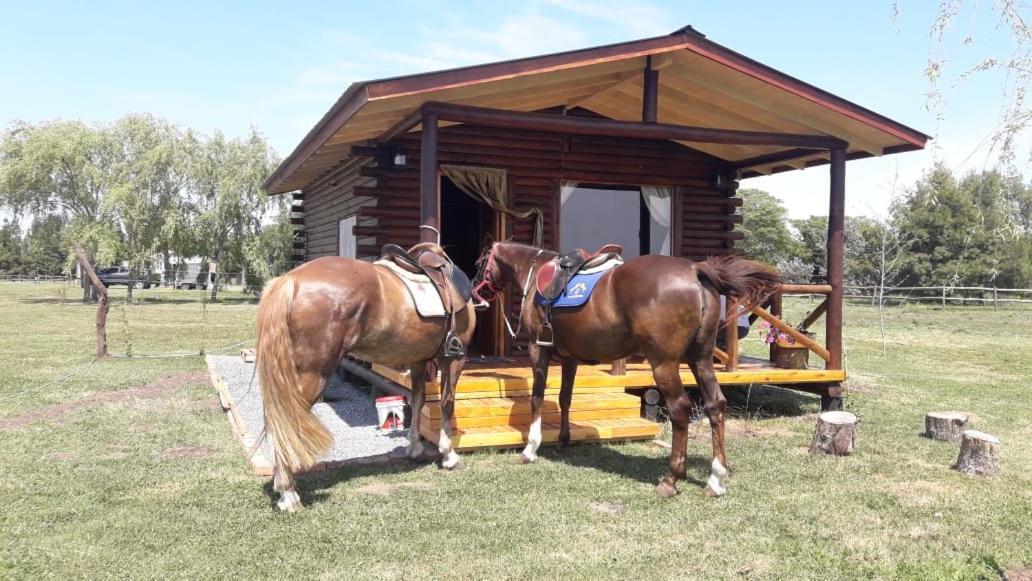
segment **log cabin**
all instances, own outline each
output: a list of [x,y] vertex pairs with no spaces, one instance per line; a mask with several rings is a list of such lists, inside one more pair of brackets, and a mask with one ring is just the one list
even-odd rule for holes
[[[842,334],[845,173],[847,161],[923,149],[929,136],[726,48],[688,26],[668,35],[542,56],[357,83],[350,86],[264,184],[268,195],[292,194],[295,258],[300,261],[335,255],[374,260],[385,242],[406,246],[438,237],[457,265],[472,275],[479,252],[492,240],[512,239],[563,252],[618,241],[628,257],[657,252],[697,260],[710,255],[733,253],[743,237],[738,183],[751,177],[828,165],[830,191],[799,194],[829,197],[827,278],[819,284],[787,284],[752,313],[792,337],[820,363],[796,370],[777,366],[776,345],[769,357],[743,357],[733,332],[719,352],[718,378],[723,386],[770,384],[821,394],[823,409],[839,408],[844,380]],[[516,294],[480,316],[470,362],[457,389],[457,448],[521,445],[529,418],[530,370],[520,355],[522,338],[506,333],[505,313],[515,312]],[[634,360],[579,368],[573,408],[574,439],[644,438],[656,434],[656,425],[641,418],[637,393],[653,385],[648,365]],[[823,299],[800,326],[781,322],[781,294],[811,294]],[[549,376],[545,440],[556,438],[558,367]],[[377,374],[404,387],[405,371],[373,366]],[[435,438],[437,410],[430,402],[426,436]],[[823,316],[821,340],[805,332]],[[687,387],[695,384],[687,366],[681,373]],[[440,386],[429,384],[431,401]]]

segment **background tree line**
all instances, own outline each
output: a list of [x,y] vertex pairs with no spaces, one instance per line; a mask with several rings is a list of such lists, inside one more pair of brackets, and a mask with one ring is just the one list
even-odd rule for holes
[[[957,177],[944,165],[938,164],[891,204],[886,217],[846,216],[845,283],[852,286],[995,286],[1001,288],[1032,288],[1032,185],[994,170]],[[744,199],[743,207],[745,239],[741,246],[749,255],[778,266],[786,279],[799,282],[824,280],[826,260],[827,217],[821,216],[790,220],[784,207],[777,198],[762,190],[744,189],[739,192]]]
[[[285,270],[290,259],[291,233],[286,199],[266,197],[260,186],[278,162],[266,139],[253,129],[246,137],[231,139],[218,132],[210,136],[178,127],[156,116],[133,114],[109,124],[88,124],[76,121],[13,124],[0,138],[0,205],[15,216],[0,226],[0,272],[35,274],[59,274],[73,267],[69,249],[78,242],[99,266],[126,263],[134,278],[144,277],[159,259],[170,274],[187,258],[200,257],[205,263],[216,262],[221,272],[247,272],[255,283]],[[31,217],[31,225],[22,233],[19,221]]]

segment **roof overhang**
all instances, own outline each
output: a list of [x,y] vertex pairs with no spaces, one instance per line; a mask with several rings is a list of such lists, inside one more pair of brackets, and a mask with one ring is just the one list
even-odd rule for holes
[[[659,73],[658,122],[673,125],[758,132],[777,132],[831,137],[848,143],[849,158],[876,156],[923,148],[930,136],[722,47],[688,27],[670,35],[549,55],[352,84],[265,183],[265,190],[272,195],[301,189],[326,174],[351,155],[351,147],[377,140],[416,114],[429,101],[526,112],[556,107],[581,107],[618,121],[641,121],[643,77],[647,58]],[[827,162],[827,152],[772,145],[678,141],[724,160],[747,176],[797,169]]]

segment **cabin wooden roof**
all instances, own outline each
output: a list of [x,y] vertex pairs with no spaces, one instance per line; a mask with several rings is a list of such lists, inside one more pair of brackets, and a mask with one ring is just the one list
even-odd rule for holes
[[[746,57],[708,39],[688,26],[669,35],[555,54],[352,84],[266,182],[267,193],[282,193],[304,188],[350,156],[352,146],[373,141],[428,102],[444,102],[517,111],[534,111],[557,107],[581,107],[616,120],[641,121],[643,76],[647,58],[659,72],[658,122],[671,124],[751,131],[825,135],[848,141],[850,158],[877,156],[923,148],[930,136]],[[751,146],[704,143],[685,144],[729,162],[747,176],[797,169],[826,162],[828,153],[774,146]]]

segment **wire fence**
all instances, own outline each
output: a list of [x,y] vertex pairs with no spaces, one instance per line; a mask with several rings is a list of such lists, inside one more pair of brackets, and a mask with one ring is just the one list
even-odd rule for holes
[[[132,301],[128,288],[113,286],[108,288],[108,311],[106,321],[107,353],[114,358],[150,359],[195,357],[215,353],[227,353],[253,346],[255,309],[258,299],[257,294],[245,292],[242,286],[222,287],[213,302],[210,293],[166,287],[132,288]],[[0,300],[7,308],[16,309],[18,304],[44,306],[36,322],[41,325],[69,329],[63,349],[93,353],[95,349],[97,302],[85,298],[86,290],[78,287],[78,281],[61,279],[44,280],[37,284],[9,277],[0,280]]]
[[876,305],[880,296],[884,304],[905,304],[910,302],[927,303],[938,303],[944,308],[952,304],[991,306],[1032,304],[1032,289],[1019,289],[988,287],[968,287],[944,285],[938,286],[887,287],[869,286],[848,286],[844,288],[846,298],[859,301],[867,301]]

